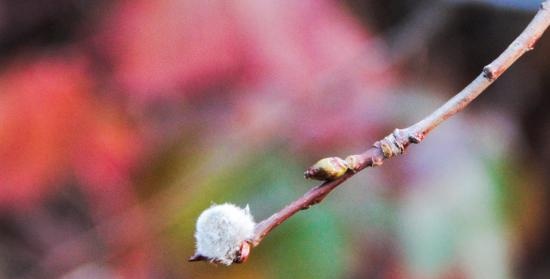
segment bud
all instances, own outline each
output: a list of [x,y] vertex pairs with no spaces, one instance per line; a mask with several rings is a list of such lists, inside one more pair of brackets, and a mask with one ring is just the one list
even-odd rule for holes
[[197,221],[195,237],[196,239],[196,254],[189,260],[208,260],[229,265],[233,263],[240,263],[245,261],[250,251],[250,244],[248,241],[253,237],[255,225],[248,206],[244,209],[231,204],[226,203],[221,205],[214,205],[202,212]]
[[332,157],[326,158],[320,160],[312,166],[307,169],[304,174],[305,178],[318,180],[325,181],[331,181],[341,177],[350,169],[346,161],[338,157]]

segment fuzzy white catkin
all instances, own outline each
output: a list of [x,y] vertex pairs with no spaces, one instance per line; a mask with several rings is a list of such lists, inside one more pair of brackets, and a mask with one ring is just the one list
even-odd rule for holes
[[195,237],[196,239],[196,254],[209,258],[214,261],[229,265],[236,260],[237,252],[244,241],[249,239],[253,236],[255,223],[247,205],[244,209],[231,204],[226,203],[219,205],[214,205],[202,212],[197,221]]

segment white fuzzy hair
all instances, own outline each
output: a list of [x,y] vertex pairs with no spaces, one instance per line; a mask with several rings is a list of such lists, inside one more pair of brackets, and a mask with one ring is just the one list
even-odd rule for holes
[[228,203],[218,205],[214,205],[202,212],[197,221],[195,237],[196,239],[196,253],[215,261],[228,265],[236,261],[237,253],[243,241],[248,240],[253,236],[255,223],[247,205],[244,209]]

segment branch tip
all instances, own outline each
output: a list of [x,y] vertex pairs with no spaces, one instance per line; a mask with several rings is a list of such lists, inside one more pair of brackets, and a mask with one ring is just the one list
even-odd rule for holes
[[188,262],[205,261],[209,261],[209,259],[208,258],[203,256],[199,254],[196,254],[194,255],[188,259]]

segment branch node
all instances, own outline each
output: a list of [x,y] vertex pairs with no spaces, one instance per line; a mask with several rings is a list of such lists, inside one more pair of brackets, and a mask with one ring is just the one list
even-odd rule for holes
[[492,81],[496,79],[500,74],[499,72],[495,70],[491,64],[489,64],[483,68],[483,76],[489,80]]
[[414,144],[419,144],[422,140],[422,138],[418,135],[409,135],[408,138],[409,142],[413,143]]
[[534,49],[536,44],[540,38],[532,38],[529,42],[527,46],[527,47],[526,51],[530,51]]
[[[399,140],[401,137],[399,129],[395,129],[391,134],[387,136],[383,139],[375,143],[374,146],[382,150],[384,158],[388,159],[394,156],[399,155],[403,153],[405,149],[405,145]],[[373,160],[373,166],[379,162]]]
[[376,156],[372,156],[371,159],[372,163],[372,167],[374,167],[381,166],[383,163],[383,159],[379,157]]
[[345,160],[348,165],[350,171],[351,171],[354,173],[360,170],[362,165],[364,164],[364,163],[361,156],[359,155],[351,155],[347,157],[346,156]]

